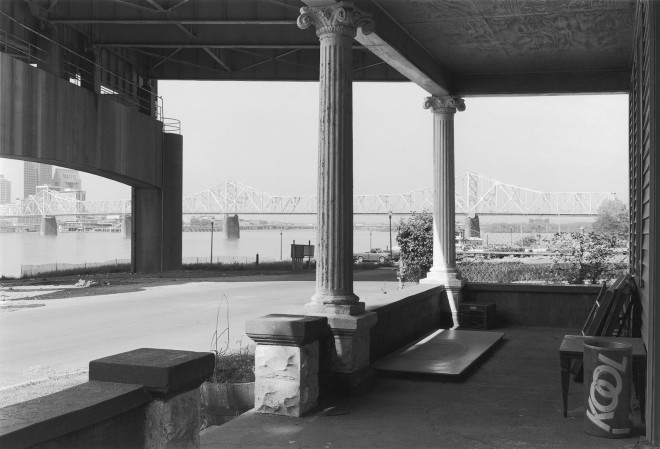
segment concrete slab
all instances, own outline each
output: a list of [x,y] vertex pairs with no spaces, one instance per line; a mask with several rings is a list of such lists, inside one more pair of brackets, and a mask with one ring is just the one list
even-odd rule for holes
[[334,398],[303,418],[263,415],[249,412],[221,426],[206,429],[201,435],[201,448],[332,448],[397,448],[477,449],[501,448],[601,449],[635,447],[644,431],[639,419],[638,409],[634,409],[635,432],[632,437],[621,440],[604,439],[586,434],[583,430],[584,410],[581,384],[570,390],[568,418],[563,418],[560,371],[557,350],[565,334],[575,334],[580,329],[528,328],[506,328],[506,338],[493,356],[485,358],[479,368],[464,382],[432,382],[379,376],[368,393],[343,400]]
[[406,349],[402,349],[374,364],[374,368],[382,371],[412,373],[417,373],[436,376],[441,379],[452,377],[460,378],[474,366],[477,361],[481,358],[503,338],[505,334],[500,332],[471,331],[447,329],[439,329]]

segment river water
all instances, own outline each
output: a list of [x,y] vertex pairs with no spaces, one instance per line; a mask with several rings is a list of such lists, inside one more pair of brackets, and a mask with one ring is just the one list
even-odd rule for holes
[[[80,233],[61,233],[56,236],[42,236],[37,233],[8,233],[0,234],[0,275],[11,276],[19,276],[21,272],[21,265],[32,265],[62,263],[73,263],[77,264],[97,262],[113,261],[117,259],[130,259],[130,239],[124,238],[123,233],[102,233],[98,232]],[[316,230],[284,230],[281,236],[279,230],[241,230],[241,238],[236,240],[225,239],[222,233],[213,233],[213,259],[228,257],[243,258],[252,261],[258,253],[261,261],[277,260],[290,258],[290,245],[294,240],[298,244],[316,244]],[[211,248],[211,232],[184,232],[182,236],[182,251],[184,259],[190,261],[190,258],[209,258]],[[385,248],[389,246],[389,232],[361,230],[354,230],[354,251],[366,251],[370,248]],[[396,234],[393,230],[392,241],[396,247]]]

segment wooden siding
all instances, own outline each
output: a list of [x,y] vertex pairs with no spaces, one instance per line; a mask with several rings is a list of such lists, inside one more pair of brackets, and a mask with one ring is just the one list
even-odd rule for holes
[[660,444],[660,382],[657,377],[660,370],[660,306],[658,295],[660,247],[660,220],[658,204],[660,197],[660,184],[656,181],[660,168],[656,130],[657,124],[656,106],[659,100],[657,61],[658,43],[658,27],[660,23],[660,8],[657,2],[650,0],[641,0],[638,4],[630,90],[629,112],[630,128],[629,142],[630,200],[631,227],[630,232],[630,270],[636,281],[642,306],[642,337],[649,353],[647,380],[647,440],[654,445]]

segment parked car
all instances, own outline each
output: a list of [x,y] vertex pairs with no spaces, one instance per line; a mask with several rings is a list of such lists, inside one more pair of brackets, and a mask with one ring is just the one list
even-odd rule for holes
[[389,250],[385,250],[378,248],[374,248],[367,252],[355,253],[353,257],[355,262],[359,263],[366,262],[373,262],[384,263],[391,260]]

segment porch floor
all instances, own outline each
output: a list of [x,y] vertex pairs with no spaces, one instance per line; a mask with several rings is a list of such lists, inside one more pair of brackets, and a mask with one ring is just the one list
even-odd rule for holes
[[[377,373],[372,386],[367,393],[347,399],[329,399],[303,418],[295,418],[247,413],[224,425],[205,429],[201,435],[201,448],[436,448],[581,448],[633,448],[643,437],[644,427],[640,422],[638,406],[634,406],[635,426],[633,436],[625,439],[605,439],[589,435],[582,430],[584,413],[582,385],[571,381],[568,400],[568,418],[563,418],[559,358],[558,350],[564,335],[577,333],[576,329],[518,327],[496,329],[506,334],[502,343],[462,382],[447,382],[396,378]],[[323,412],[333,406],[348,413],[333,415]]]

